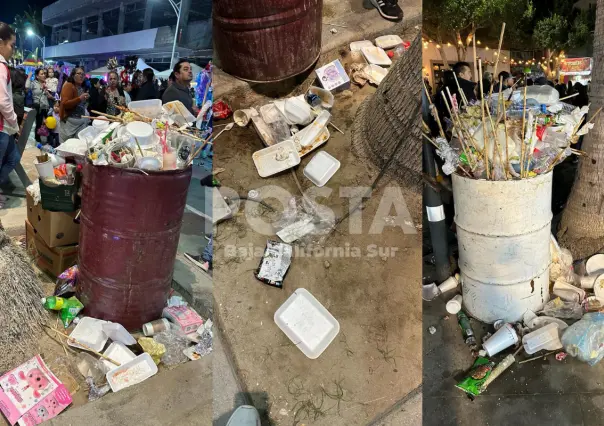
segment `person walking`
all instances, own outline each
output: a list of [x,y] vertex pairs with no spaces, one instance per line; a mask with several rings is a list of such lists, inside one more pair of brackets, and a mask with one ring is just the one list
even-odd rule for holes
[[25,113],[25,85],[27,76],[22,68],[11,68],[11,78],[13,97],[13,102],[14,110],[17,115],[19,128],[21,126]]
[[181,60],[175,65],[174,70],[175,81],[166,90],[162,98],[162,103],[165,104],[174,101],[181,101],[186,108],[196,117],[196,112],[193,106],[193,98],[190,92],[190,87],[193,77],[191,64],[186,60]]
[[50,106],[49,100],[55,98],[48,90],[46,86],[46,70],[42,68],[35,70],[35,80],[31,83],[31,87],[33,100],[33,106],[36,111],[35,140],[39,143],[41,141],[40,136],[38,133],[44,122],[44,119],[47,117]]
[[155,83],[155,78],[154,73],[152,68],[146,68],[143,73],[144,82],[138,90],[134,99],[136,101],[148,100],[153,99],[158,99],[158,95]]
[[[9,180],[9,174],[13,170],[20,160],[20,156],[14,140],[14,135],[18,133],[18,121],[17,115],[14,110],[13,101],[11,78],[8,61],[13,55],[16,41],[16,32],[7,24],[0,21],[0,185],[7,183]],[[0,190],[0,208],[3,208],[7,199]]]
[[118,107],[127,107],[127,99],[126,94],[124,90],[119,84],[119,77],[117,72],[111,71],[108,75],[108,86],[105,91],[106,109],[106,113],[110,115],[117,115],[121,113]]
[[47,89],[53,97],[49,101],[49,105],[50,109],[52,109],[56,100],[56,96],[58,88],[58,79],[53,67],[51,66],[47,68],[46,85]]
[[68,79],[63,85],[61,92],[61,100],[59,109],[60,119],[60,131],[59,129],[60,144],[71,138],[75,138],[79,132],[89,125],[91,120],[81,117],[87,115],[87,102],[90,96],[84,89],[83,84],[85,77],[84,69],[80,67],[76,67],[72,71]]
[[105,92],[101,84],[101,80],[97,78],[93,78],[90,80],[91,86],[89,92],[90,95],[89,104],[90,115],[95,117],[99,115],[92,111],[97,111],[102,113],[106,113],[107,106],[107,102],[105,98]]

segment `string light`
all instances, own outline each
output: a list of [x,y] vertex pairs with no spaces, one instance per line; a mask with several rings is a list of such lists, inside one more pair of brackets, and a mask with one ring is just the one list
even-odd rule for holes
[[448,47],[451,47],[452,45],[449,41],[447,44]]
[[439,44],[437,44],[436,47],[437,49],[441,49],[442,46]]
[[481,45],[481,43],[478,39],[476,42],[477,45]]
[[486,46],[485,49],[487,51],[489,51],[490,50],[488,46]]

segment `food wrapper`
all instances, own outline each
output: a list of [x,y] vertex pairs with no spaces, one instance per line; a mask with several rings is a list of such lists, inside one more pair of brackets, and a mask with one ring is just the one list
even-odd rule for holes
[[161,359],[166,352],[166,347],[162,344],[157,342],[152,338],[142,337],[138,339],[138,344],[142,347],[143,351],[149,354],[157,366],[160,363]]
[[79,313],[85,306],[74,296],[66,300],[64,305],[60,312],[59,316],[64,326],[64,328],[68,328],[72,321],[76,318]]
[[54,296],[61,296],[72,295],[76,292],[78,276],[79,275],[78,266],[74,265],[66,270],[57,277],[57,279],[54,292]]
[[293,250],[291,245],[269,240],[259,267],[254,274],[256,278],[264,283],[278,288],[282,288],[284,278],[291,263],[292,253]]
[[469,394],[477,396],[481,393],[481,389],[483,385],[487,380],[491,374],[496,363],[490,361],[486,358],[482,357],[478,357],[474,363],[466,378],[456,385],[456,387]]

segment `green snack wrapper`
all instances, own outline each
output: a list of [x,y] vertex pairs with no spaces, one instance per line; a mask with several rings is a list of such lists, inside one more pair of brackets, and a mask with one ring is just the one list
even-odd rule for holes
[[470,394],[477,396],[481,393],[481,388],[484,383],[491,374],[494,367],[495,363],[483,357],[478,357],[474,363],[466,378],[456,385],[456,387]]
[[85,306],[74,296],[66,300],[65,301],[59,314],[61,320],[65,328],[69,327],[72,321],[76,318],[79,313]]
[[465,153],[462,153],[460,156],[460,162],[465,165],[469,165],[469,162]]

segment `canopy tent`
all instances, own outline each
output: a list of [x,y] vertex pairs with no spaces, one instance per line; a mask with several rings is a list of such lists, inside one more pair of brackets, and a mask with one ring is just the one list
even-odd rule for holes
[[88,72],[89,75],[93,77],[104,77],[109,71],[109,69],[105,66],[104,66]]
[[153,71],[156,76],[159,72],[160,71],[158,71],[146,64],[146,63],[143,59],[139,58],[138,59],[136,69],[142,71],[147,68],[151,68]]
[[[157,72],[155,73],[156,77],[161,78],[167,79],[170,75],[173,69],[169,69],[158,73]],[[194,78],[199,72],[200,72],[204,69],[203,68],[193,63],[191,63]]]

